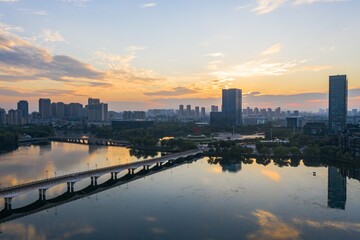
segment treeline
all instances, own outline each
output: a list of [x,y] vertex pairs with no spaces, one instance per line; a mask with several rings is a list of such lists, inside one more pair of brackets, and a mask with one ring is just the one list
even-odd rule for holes
[[54,131],[52,127],[50,126],[43,126],[27,125],[25,126],[0,126],[0,150],[1,152],[6,151],[10,151],[17,148],[18,146],[18,136],[21,135],[28,135],[34,138],[38,138],[52,136],[54,135]]

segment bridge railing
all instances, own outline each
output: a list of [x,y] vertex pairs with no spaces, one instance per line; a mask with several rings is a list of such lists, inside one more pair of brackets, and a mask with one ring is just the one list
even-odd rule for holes
[[136,161],[136,162],[122,164],[105,167],[104,168],[94,169],[71,173],[55,177],[52,177],[33,181],[3,188],[0,188],[0,193],[5,192],[9,190],[15,190],[24,187],[30,187],[34,185],[36,185],[34,187],[39,184],[47,183],[49,184],[52,182],[56,182],[59,180],[61,180],[69,178],[81,177],[81,175],[89,174],[94,173],[99,173],[113,169],[120,168],[125,168],[130,167],[133,165],[145,165],[149,163],[153,164],[160,161],[164,158],[172,158],[183,155],[192,155],[189,153],[196,152],[202,152],[198,150],[191,150],[189,151],[163,156],[149,160]]

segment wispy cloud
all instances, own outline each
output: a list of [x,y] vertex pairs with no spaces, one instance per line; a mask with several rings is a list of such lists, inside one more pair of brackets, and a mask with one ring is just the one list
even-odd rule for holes
[[28,14],[37,15],[48,15],[47,11],[43,10],[29,9],[23,8],[21,8],[17,10],[24,12]]
[[144,46],[137,46],[133,45],[135,46],[131,46],[127,48],[127,51],[131,52],[142,51],[140,50],[144,50],[147,48]]
[[295,0],[294,3],[294,5],[312,4],[314,3],[321,2],[340,2],[349,1],[347,0]]
[[8,32],[24,32],[24,29],[22,27],[18,26],[14,26],[3,23],[0,23],[0,31],[3,30],[1,31]]
[[267,49],[263,52],[262,51],[262,55],[269,55],[274,54],[280,52],[282,48],[281,44],[276,44]]
[[149,92],[144,93],[145,95],[152,96],[175,96],[186,95],[197,92],[196,91],[196,90],[191,89],[184,87],[178,87],[168,90],[159,91]]
[[223,57],[226,55],[220,52],[216,52],[214,53],[209,53],[204,55],[204,56],[211,57]]
[[268,13],[273,11],[282,5],[287,0],[257,0],[257,7],[256,7],[251,10],[255,12],[258,14],[263,14]]
[[60,0],[63,2],[69,3],[74,5],[76,6],[83,7],[87,5],[85,4],[91,1],[89,0]]
[[65,40],[63,36],[57,31],[52,30],[48,29],[44,29],[41,35],[36,38],[38,38],[45,42],[64,42]]
[[342,2],[349,1],[347,0],[257,0],[257,5],[256,7],[252,9],[252,11],[257,13],[258,14],[262,14],[269,13],[277,9],[287,2],[291,2],[296,6],[307,4],[319,3]]
[[149,2],[151,3],[146,3],[140,6],[143,8],[149,8],[157,6],[157,3],[153,2]]
[[0,0],[0,2],[18,2],[18,0]]

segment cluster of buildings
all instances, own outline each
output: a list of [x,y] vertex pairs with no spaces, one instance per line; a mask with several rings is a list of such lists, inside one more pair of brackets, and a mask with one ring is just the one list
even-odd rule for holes
[[66,104],[62,102],[51,102],[51,100],[47,98],[39,98],[39,111],[35,112],[29,113],[29,105],[28,101],[24,100],[20,100],[17,104],[17,109],[10,109],[7,114],[4,109],[0,108],[0,124],[14,125],[35,124],[40,124],[49,123],[55,121],[83,121],[85,120],[89,122],[102,122],[108,120],[108,104],[100,102],[100,99],[90,98],[88,99],[88,103],[85,107],[79,103],[72,103]]

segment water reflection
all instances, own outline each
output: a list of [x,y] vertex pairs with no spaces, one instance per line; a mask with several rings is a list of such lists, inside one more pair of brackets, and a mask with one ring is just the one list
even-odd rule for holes
[[333,166],[329,166],[328,169],[328,207],[331,208],[341,209],[345,209],[346,199],[346,177],[341,174],[339,169]]
[[[9,239],[65,239],[256,239],[360,239],[360,209],[359,166],[355,164],[342,164],[326,161],[294,159],[244,158],[225,159],[219,158],[204,158],[199,161],[162,171],[151,176],[139,175],[136,180],[125,184],[126,173],[120,176],[125,181],[109,182],[110,175],[105,176],[97,188],[89,188],[90,180],[76,183],[76,194],[72,195],[67,194],[65,184],[49,189],[48,201],[32,214],[4,223],[0,224],[0,238]],[[137,161],[137,157],[150,157],[151,153],[131,152],[125,148],[99,146],[89,150],[92,146],[63,143],[52,143],[50,151],[43,151],[41,156],[39,146],[23,148],[8,154],[0,155],[0,182],[6,185],[11,185],[34,178],[44,178],[47,168],[50,176],[51,171],[57,171],[59,175],[82,169],[113,165],[130,161]],[[16,197],[16,207],[24,206],[28,207],[38,196],[34,190],[31,196],[23,195]]]

